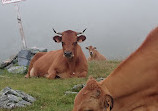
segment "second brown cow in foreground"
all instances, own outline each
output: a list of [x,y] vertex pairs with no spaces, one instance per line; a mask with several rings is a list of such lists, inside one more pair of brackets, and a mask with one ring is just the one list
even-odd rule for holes
[[98,61],[102,61],[106,60],[106,58],[96,50],[96,47],[90,46],[89,46],[85,48],[89,50],[89,52],[90,58],[89,56],[88,61],[97,60]]
[[158,27],[152,31],[147,37],[143,44],[133,53],[114,70],[107,78],[100,82],[98,82],[92,78],[88,81],[86,85],[78,94],[75,99],[75,102],[73,111],[158,111]]
[[83,35],[78,35],[81,34],[85,31],[85,30],[82,32],[77,32],[70,30],[65,31],[61,33],[57,33],[54,29],[54,32],[59,35],[57,35],[53,37],[53,40],[58,43],[62,43],[62,48],[64,49],[53,51],[52,51],[45,53],[37,53],[31,61],[27,75],[24,77],[45,77],[50,79],[54,79],[56,77],[64,78],[75,77],[86,77],[88,70],[88,66],[86,58],[81,48],[78,44],[78,42],[82,42],[87,38]]

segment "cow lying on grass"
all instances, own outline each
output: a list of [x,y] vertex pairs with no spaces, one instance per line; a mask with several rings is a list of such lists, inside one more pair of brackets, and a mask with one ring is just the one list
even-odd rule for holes
[[146,39],[141,46],[124,61],[110,74],[107,78],[100,82],[98,82],[92,78],[88,80],[87,84],[78,94],[75,99],[73,111],[158,111],[158,27],[157,27],[148,35]]
[[82,32],[77,32],[70,30],[65,31],[61,33],[57,33],[53,28],[54,32],[59,35],[57,35],[53,37],[53,40],[58,43],[62,43],[62,45],[63,49],[44,53],[37,53],[33,58],[30,63],[29,69],[27,75],[25,76],[26,78],[31,77],[45,77],[51,79],[53,79],[58,76],[59,77],[63,78],[74,77],[86,77],[88,71],[88,67],[86,58],[81,48],[78,44],[78,42],[82,42],[87,38],[83,35],[81,35],[85,30]]
[[106,58],[96,50],[96,47],[90,46],[89,46],[85,48],[89,50],[90,58],[89,56],[88,61],[97,60],[98,61],[102,61],[106,60]]

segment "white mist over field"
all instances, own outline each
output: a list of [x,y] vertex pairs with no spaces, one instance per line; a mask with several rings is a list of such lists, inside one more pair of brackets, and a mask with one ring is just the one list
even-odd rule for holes
[[[60,32],[70,29],[78,32],[84,30],[86,27],[87,29],[84,34],[85,34],[87,38],[85,42],[81,43],[80,44],[87,57],[89,52],[84,47],[91,45],[97,47],[98,51],[104,55],[108,59],[123,59],[136,49],[143,41],[148,33],[154,28],[158,25],[158,0],[27,0],[19,3],[23,26],[27,44],[28,47],[41,47],[48,48],[49,51],[59,49],[61,48],[61,44],[56,43],[51,39],[55,35],[51,28],[54,28]],[[22,45],[19,29],[16,17],[17,15],[14,4],[10,4],[4,5],[0,4],[0,61],[4,60],[17,53],[21,49]]]

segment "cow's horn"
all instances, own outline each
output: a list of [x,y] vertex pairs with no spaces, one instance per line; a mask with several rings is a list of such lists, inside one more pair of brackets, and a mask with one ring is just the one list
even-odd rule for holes
[[81,32],[77,32],[77,35],[82,34],[86,31],[87,28],[85,29]]
[[61,35],[63,34],[59,32],[56,32],[54,28],[53,27],[54,34],[55,33]]

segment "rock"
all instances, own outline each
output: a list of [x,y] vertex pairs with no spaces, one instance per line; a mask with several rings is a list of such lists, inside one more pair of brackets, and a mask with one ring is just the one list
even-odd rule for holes
[[9,61],[4,61],[0,63],[0,69],[3,69],[7,66],[11,64]]
[[[65,92],[66,96],[68,94],[76,94],[86,85],[84,84],[76,84],[78,85],[74,85],[72,89],[70,90],[72,91],[67,91]],[[98,78],[95,80],[99,81],[104,80],[104,78],[100,77],[102,78]]]
[[9,65],[4,68],[7,69],[8,69],[14,66],[14,64],[12,63],[10,64]]
[[8,94],[9,103],[10,102],[18,103],[21,99],[22,101],[22,98],[21,98],[11,94]]
[[17,59],[17,55],[15,55],[6,60],[0,63],[0,68],[2,69],[7,66],[11,64],[12,62],[13,64],[13,61]]
[[2,95],[6,95],[10,90],[11,92],[11,88],[9,87],[7,87],[3,89],[0,93]]
[[31,53],[35,55],[36,53],[41,52],[47,52],[47,49],[45,48],[41,48],[33,47],[29,49],[27,49],[31,51]]
[[101,77],[96,79],[98,82],[103,80],[106,79]]
[[28,66],[31,58],[31,51],[26,49],[24,50],[19,51],[18,56],[18,65],[21,66]]
[[35,48],[30,48],[23,50],[19,51],[18,56],[18,65],[23,66],[28,66],[30,62],[30,61],[36,53],[41,52],[47,52],[47,49],[43,48],[37,48],[33,47]]
[[7,64],[8,63],[2,62],[0,64],[0,69],[3,69]]
[[33,97],[21,91],[17,90],[15,91],[18,92],[19,95],[18,96],[22,97],[22,99],[31,103],[33,103],[35,100]]
[[7,109],[14,108],[15,107],[15,103],[7,103],[5,106],[5,108],[9,108]]
[[7,71],[10,73],[19,74],[23,74],[27,71],[27,67],[23,66],[12,66],[14,67],[10,67]]
[[16,65],[21,66],[28,66],[30,62],[30,61],[36,53],[41,52],[47,52],[47,49],[46,48],[42,48],[32,47],[34,48],[29,48],[19,51],[19,53],[10,57],[9,59],[4,61],[0,62],[0,69],[2,69],[6,68],[7,69],[11,67],[12,66],[16,66],[14,65],[18,66]]
[[74,86],[71,90],[72,91],[67,91],[66,90],[65,95],[72,94],[76,94],[86,85],[84,84],[78,84]]
[[1,92],[0,90],[0,108],[13,109],[11,108],[20,107],[24,107],[28,105],[31,105],[36,99],[29,95],[23,92],[18,90],[14,90],[9,87],[4,88]]
[[0,69],[3,69],[14,62],[17,58],[17,55],[15,55],[11,57],[7,60],[0,63]]
[[31,105],[31,103],[24,100],[22,100],[16,105]]
[[77,94],[78,92],[67,91],[66,90],[65,95],[72,94]]
[[73,93],[74,92],[78,92],[86,85],[82,84],[78,84],[76,85],[72,88]]
[[28,66],[30,62],[31,61],[24,58],[18,58],[18,65],[21,66]]
[[9,100],[7,98],[9,97],[6,95],[1,95],[0,98],[1,101],[0,102],[3,101]]

